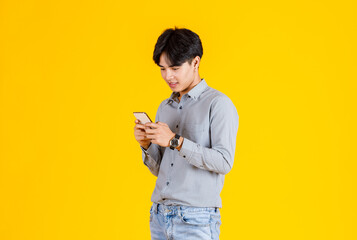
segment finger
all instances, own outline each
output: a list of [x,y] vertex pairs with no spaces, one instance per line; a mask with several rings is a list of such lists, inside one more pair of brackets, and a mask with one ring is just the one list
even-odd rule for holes
[[146,134],[155,134],[156,133],[156,129],[146,128],[145,129]]
[[145,133],[145,129],[135,128],[134,126],[134,133]]
[[134,131],[134,134],[139,136],[144,135],[146,135],[146,132],[141,130],[138,130]]
[[145,129],[145,125],[141,124],[137,124],[136,123],[135,128],[140,129]]
[[158,120],[157,124],[163,126],[167,126],[167,124],[159,121]]
[[145,136],[140,136],[136,138],[137,140],[142,141],[151,140]]
[[156,139],[156,135],[151,134],[147,134],[149,135],[146,135],[146,138],[149,140],[155,140]]
[[146,134],[145,137],[149,139],[156,139],[157,137],[157,135],[153,134]]
[[146,135],[146,132],[142,130],[135,130],[134,133],[135,136],[139,136]]
[[137,139],[143,137],[145,135],[138,134],[134,134],[134,137]]
[[140,123],[140,120],[136,119],[135,122],[136,124]]
[[146,128],[147,127],[156,128],[158,127],[158,124],[157,123],[147,122],[149,123],[145,123]]
[[145,137],[146,139],[146,136],[142,136],[138,135],[134,137],[136,138],[136,140],[140,141],[144,140]]
[[141,132],[133,134],[135,135],[135,138],[147,138],[148,134],[147,134],[144,132]]

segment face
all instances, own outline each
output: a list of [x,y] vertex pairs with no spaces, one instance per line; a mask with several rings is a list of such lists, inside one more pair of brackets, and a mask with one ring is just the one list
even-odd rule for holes
[[200,78],[198,73],[198,69],[200,58],[197,56],[190,65],[187,61],[180,66],[172,66],[166,57],[165,51],[160,57],[160,64],[161,74],[163,78],[169,86],[173,92],[179,92],[181,97],[182,96],[191,90],[194,86],[200,82]]

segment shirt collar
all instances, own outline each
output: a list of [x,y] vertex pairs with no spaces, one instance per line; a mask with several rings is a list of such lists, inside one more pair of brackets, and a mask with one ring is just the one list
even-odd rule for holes
[[[194,88],[190,90],[187,94],[195,100],[201,95],[208,86],[204,78],[194,87]],[[176,101],[179,94],[178,92],[173,92],[170,97],[170,99]]]

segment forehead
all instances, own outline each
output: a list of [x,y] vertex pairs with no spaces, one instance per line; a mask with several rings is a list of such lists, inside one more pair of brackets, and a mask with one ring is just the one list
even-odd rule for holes
[[159,63],[160,67],[171,67],[173,66],[169,59],[168,60],[167,56],[165,52],[163,52],[160,57],[160,59]]

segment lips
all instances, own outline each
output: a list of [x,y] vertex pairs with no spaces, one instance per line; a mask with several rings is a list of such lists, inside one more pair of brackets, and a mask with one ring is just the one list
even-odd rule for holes
[[168,83],[171,88],[175,88],[178,84],[177,82],[170,82]]

